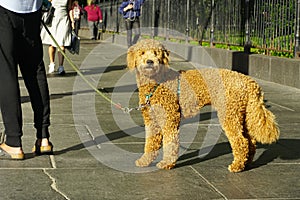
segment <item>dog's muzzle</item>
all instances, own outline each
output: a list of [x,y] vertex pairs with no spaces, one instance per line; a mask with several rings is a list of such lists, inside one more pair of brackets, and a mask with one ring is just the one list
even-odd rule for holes
[[149,59],[149,60],[146,61],[145,69],[154,69],[154,61]]
[[145,62],[149,65],[153,65],[154,63],[154,61],[149,59]]

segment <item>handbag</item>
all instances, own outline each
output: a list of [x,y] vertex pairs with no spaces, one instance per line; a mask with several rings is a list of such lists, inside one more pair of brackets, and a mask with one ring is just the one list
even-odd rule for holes
[[80,36],[79,38],[73,30],[71,34],[72,35],[71,44],[71,45],[67,48],[71,54],[79,54],[80,48]]
[[103,39],[103,34],[105,31],[105,26],[103,22],[99,22],[101,23],[98,23],[98,31],[99,29],[97,37],[98,41],[99,39]]
[[47,12],[45,12],[43,16],[43,20],[45,24],[45,25],[50,26],[52,25],[52,21],[54,16],[55,8],[52,6],[51,5]]

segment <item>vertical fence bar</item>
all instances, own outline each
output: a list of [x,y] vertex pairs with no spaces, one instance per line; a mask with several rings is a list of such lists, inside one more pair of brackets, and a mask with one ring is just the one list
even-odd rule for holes
[[211,47],[215,46],[213,45],[214,39],[214,0],[211,0],[211,20],[210,35],[210,47]]
[[190,2],[191,1],[187,0],[186,9],[186,41],[184,42],[188,43],[189,41],[189,16],[190,8],[189,10],[190,5],[189,7]]
[[268,3],[267,2],[263,2],[260,4],[263,4],[263,9],[262,24],[262,47],[265,48],[267,47],[266,41],[267,31],[267,24],[268,22],[267,23],[268,18],[267,20],[268,10],[266,9],[266,5],[264,5]]
[[290,2],[287,2],[288,13],[287,16],[288,14],[287,19],[288,23],[287,32],[288,34],[286,38],[287,42],[287,46],[288,50],[291,50],[290,45],[291,45],[290,40],[290,35],[292,32],[290,31],[291,25],[291,17],[290,19],[291,13],[291,7]]
[[167,42],[169,39],[170,25],[170,0],[168,0],[167,7],[167,25],[166,38]]
[[273,5],[273,0],[268,0],[267,9],[268,10],[267,13],[267,34],[266,43],[267,47],[266,51],[266,55],[270,55],[271,42],[269,41],[271,41],[272,27],[272,9],[271,5]]
[[[269,46],[272,50],[274,48],[275,44],[276,35],[278,30],[278,29],[282,29],[280,30],[283,31],[282,27],[280,24],[277,29],[277,25],[276,20],[276,15],[273,14],[276,12],[280,13],[279,12],[279,10],[277,11],[277,6],[280,5],[280,2],[277,2],[277,0],[272,0],[269,7],[271,7],[270,14],[270,33]],[[284,8],[282,9],[280,9],[281,13],[281,16],[285,15],[284,14]],[[283,19],[283,17],[280,18]]]
[[120,28],[119,21],[120,21],[119,18],[120,17],[121,19],[122,15],[121,17],[118,11],[119,1],[117,0],[115,2],[115,6],[116,10],[115,8],[116,16],[116,22],[115,23],[116,27],[116,31],[118,34],[120,30],[118,29]]
[[263,47],[263,43],[264,23],[264,11],[260,9],[262,8],[261,4],[259,4],[258,0],[256,0],[255,3],[255,12],[254,19],[255,19],[259,18],[259,22],[255,21],[254,26],[255,24],[255,34],[256,46],[261,47]]
[[285,43],[286,31],[286,10],[287,10],[285,6],[285,2],[282,2],[282,4],[278,4],[284,8],[280,10],[283,10],[281,11],[281,15],[280,17],[282,21],[280,25],[281,32],[279,33],[283,36],[285,37],[281,37],[281,42],[280,40],[281,46],[280,44],[279,49],[281,49],[285,47]]
[[152,9],[152,17],[151,28],[152,26],[151,30],[152,28],[151,33],[151,37],[153,40],[155,33],[154,34],[155,28],[155,0],[153,0]]
[[300,37],[299,33],[300,29],[299,25],[300,27],[300,0],[297,0],[296,11],[296,21],[295,25],[296,23],[295,30],[295,40],[294,57],[297,58],[295,57],[299,58],[299,52],[300,38],[298,37]]
[[245,35],[246,39],[245,37],[246,42],[245,40],[244,51],[246,53],[250,53],[251,46],[250,33],[250,27],[249,23],[250,13],[250,9],[249,0],[245,0],[245,9],[244,7],[245,11]]

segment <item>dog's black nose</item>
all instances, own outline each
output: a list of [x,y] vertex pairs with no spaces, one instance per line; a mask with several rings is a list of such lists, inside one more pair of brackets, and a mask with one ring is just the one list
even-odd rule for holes
[[149,59],[145,62],[149,65],[154,64],[154,61]]

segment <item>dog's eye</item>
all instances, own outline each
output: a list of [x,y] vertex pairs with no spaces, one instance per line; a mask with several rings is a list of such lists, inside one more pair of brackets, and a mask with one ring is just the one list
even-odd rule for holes
[[140,55],[144,55],[144,51],[139,51],[138,54]]
[[157,51],[154,51],[154,55],[157,56],[158,55]]

